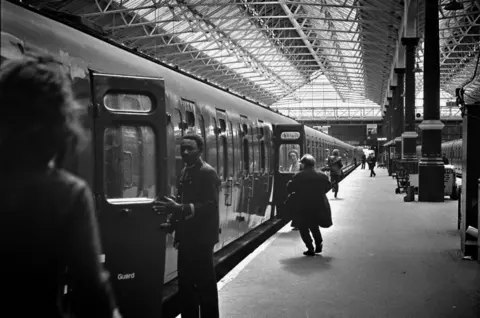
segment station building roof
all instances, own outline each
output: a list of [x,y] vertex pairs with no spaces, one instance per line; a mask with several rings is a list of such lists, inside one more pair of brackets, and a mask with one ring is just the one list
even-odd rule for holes
[[[330,99],[342,107],[382,107],[388,88],[388,80],[395,65],[396,49],[400,42],[401,30],[405,22],[405,8],[414,0],[289,0],[269,1],[225,0],[68,0],[64,1],[24,1],[37,7],[75,16],[83,24],[98,30],[111,39],[202,79],[207,79],[221,87],[269,107],[307,99],[311,90],[311,100],[321,99],[324,103],[314,103],[314,108],[331,107],[324,102]],[[454,11],[445,10],[445,6],[454,0],[440,0],[439,18],[440,26],[441,92],[453,98],[456,87],[466,87],[466,97],[473,101],[480,100],[480,71],[477,66],[480,49],[480,0],[458,0],[464,8]],[[417,71],[423,67],[424,1],[418,1],[416,30],[420,41],[416,53]],[[417,72],[417,94],[422,91],[423,73]]]

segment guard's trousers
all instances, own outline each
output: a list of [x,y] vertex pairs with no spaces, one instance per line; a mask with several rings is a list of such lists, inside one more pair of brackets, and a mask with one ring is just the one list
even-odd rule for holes
[[218,296],[217,284],[213,261],[213,245],[207,244],[186,244],[181,242],[179,245],[178,258],[178,271],[179,293],[182,318],[219,318]]

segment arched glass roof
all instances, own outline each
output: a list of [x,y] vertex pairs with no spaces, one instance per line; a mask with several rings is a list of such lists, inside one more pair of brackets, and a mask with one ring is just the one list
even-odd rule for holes
[[[388,82],[394,63],[396,50],[404,20],[405,7],[413,0],[292,0],[267,1],[227,0],[70,0],[66,1],[28,1],[37,7],[73,15],[80,22],[101,32],[106,36],[126,46],[230,91],[280,111],[285,107],[336,108],[380,108],[386,97]],[[457,87],[465,86],[467,98],[480,100],[480,70],[475,71],[480,48],[480,0],[462,0],[463,10],[447,11],[444,6],[452,0],[440,0],[441,87],[447,93],[453,95]],[[419,20],[417,29],[419,37],[423,39],[423,1],[419,1],[417,13]],[[418,46],[417,59],[419,67],[423,67],[423,42]],[[422,90],[422,73],[417,73],[417,93]]]

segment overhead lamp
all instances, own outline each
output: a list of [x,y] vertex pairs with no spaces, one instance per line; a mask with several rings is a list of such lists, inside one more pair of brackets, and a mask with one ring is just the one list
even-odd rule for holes
[[448,11],[453,11],[460,10],[464,8],[463,3],[459,3],[455,0],[451,0],[448,4],[445,5],[444,9]]
[[424,71],[419,67],[419,63],[417,61],[416,66],[416,68],[412,71],[415,73],[420,73]]

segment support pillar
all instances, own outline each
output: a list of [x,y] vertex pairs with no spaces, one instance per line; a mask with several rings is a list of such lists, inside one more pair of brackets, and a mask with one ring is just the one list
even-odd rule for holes
[[386,119],[387,117],[387,122],[385,130],[386,130],[387,145],[387,146],[385,148],[386,153],[387,157],[387,164],[388,176],[392,176],[393,171],[392,170],[392,166],[393,168],[392,162],[393,158],[390,154],[390,146],[388,146],[390,143],[392,136],[391,132],[392,130],[392,116],[393,108],[391,100],[391,98],[387,98],[389,104],[387,108]]
[[478,137],[480,134],[480,105],[465,105],[465,114],[463,117],[462,155],[464,162],[462,180],[461,207],[461,225],[460,229],[461,237],[461,246],[465,256],[471,256],[477,260],[480,247],[478,244],[479,240],[465,233],[469,225],[477,229],[480,229],[479,218],[479,209],[478,205],[479,195],[479,187],[480,167],[478,164],[478,157],[474,155],[478,150]]
[[402,95],[404,94],[404,76],[405,68],[395,68],[394,71],[397,76],[397,84],[395,92],[396,98],[396,104],[395,119],[396,123],[395,132],[395,144],[396,160],[400,161],[402,156],[401,145],[401,136],[404,130],[404,100]]
[[424,61],[424,119],[419,126],[422,131],[422,156],[419,163],[419,201],[428,202],[444,202],[444,165],[441,156],[441,144],[442,130],[444,125],[440,120],[440,61],[439,36],[438,1],[434,0],[429,0],[425,2],[425,33],[424,54],[427,58]]
[[418,158],[416,152],[416,142],[418,135],[415,130],[415,75],[414,71],[415,67],[415,56],[416,48],[420,38],[414,37],[412,38],[401,38],[402,43],[405,47],[405,58],[406,62],[405,77],[405,120],[404,131],[402,134],[402,159],[410,175],[410,184],[418,189]]

